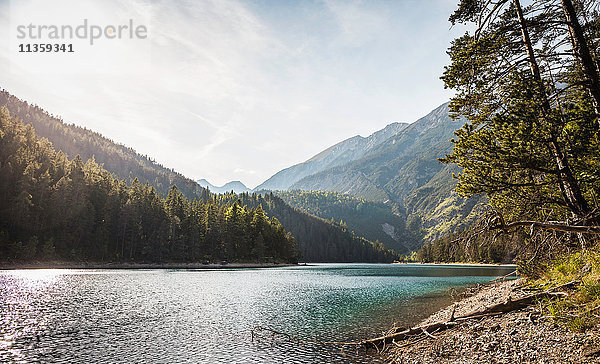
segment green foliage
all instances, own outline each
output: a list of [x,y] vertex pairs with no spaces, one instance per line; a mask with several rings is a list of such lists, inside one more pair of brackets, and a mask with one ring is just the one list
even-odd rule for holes
[[600,278],[600,253],[593,250],[588,250],[567,254],[556,260],[549,266],[542,279],[536,282],[536,285],[555,286],[567,283],[575,280],[582,281],[584,290],[587,284],[596,284],[596,279]]
[[409,231],[422,238],[427,243],[451,233],[468,229],[482,213],[482,206],[486,200],[483,196],[474,196],[468,199],[459,195],[455,192],[456,182],[452,177],[453,173],[458,173],[461,169],[448,165],[424,185],[413,191],[405,200],[406,212],[406,226]]
[[[557,27],[557,23],[564,22],[563,8],[544,1],[525,7],[522,22],[513,1],[501,3],[496,6],[469,0],[462,0],[451,20],[455,22],[475,22],[483,18],[488,20],[474,33],[468,33],[452,42],[449,52],[452,63],[446,67],[442,78],[446,86],[458,92],[449,105],[453,115],[465,117],[468,123],[455,132],[454,151],[442,161],[456,164],[464,170],[459,176],[457,191],[465,196],[484,194],[490,197],[490,204],[503,214],[507,221],[525,219],[547,219],[562,220],[567,213],[583,218],[595,208],[600,176],[598,134],[598,122],[579,70],[577,58],[561,49],[570,41],[569,29]],[[592,45],[598,42],[597,34],[589,33],[591,37],[583,41]],[[589,20],[598,21],[598,13],[588,12]],[[523,40],[527,33],[527,43]]]
[[40,254],[39,255],[41,260],[51,260],[55,258],[56,254],[54,242],[53,238],[51,237],[45,241],[40,250]]
[[[466,119],[466,123],[455,134],[453,151],[440,161],[461,167],[456,190],[463,197],[483,196],[492,208],[494,220],[479,219],[484,228],[465,232],[454,247],[442,239],[419,253],[428,259],[444,259],[449,256],[466,256],[484,260],[496,260],[503,256],[517,256],[518,267],[521,274],[537,278],[551,268],[556,278],[561,275],[568,276],[578,267],[575,260],[562,261],[561,265],[551,267],[551,263],[559,253],[593,245],[594,236],[590,239],[560,232],[539,231],[535,225],[521,221],[558,222],[569,225],[598,225],[598,195],[600,191],[600,146],[598,140],[600,133],[600,79],[597,74],[599,34],[597,27],[600,17],[594,1],[553,0],[527,3],[524,8],[519,0],[494,2],[474,0],[461,0],[449,21],[474,25],[476,29],[454,40],[448,52],[451,60],[442,77],[446,87],[456,92],[450,103],[452,117]],[[489,228],[511,227],[511,223],[519,221],[507,235],[490,238]],[[529,224],[530,229],[518,228]],[[592,55],[583,56],[590,49]],[[574,327],[581,325],[573,320]]]
[[419,260],[418,253],[419,252],[414,251],[410,253],[409,254],[401,255],[399,259],[396,261],[403,263],[414,263],[421,262],[421,260]]
[[29,238],[27,242],[23,246],[23,251],[21,255],[23,260],[32,260],[37,254],[38,242],[38,238],[34,235]]
[[37,137],[32,127],[10,116],[7,108],[0,108],[0,218],[0,261],[24,262],[36,259],[85,260],[97,261],[190,262],[203,260],[260,261],[267,255],[271,261],[296,262],[298,257],[295,240],[276,219],[269,219],[259,206],[249,208],[241,204],[225,205],[213,198],[188,200],[175,185],[171,186],[165,199],[147,182],[143,185],[134,177],[129,187],[124,181],[116,179],[92,159],[84,163],[79,155],[70,161],[62,152],[55,152],[48,140]]
[[600,323],[598,312],[600,305],[600,253],[594,249],[568,254],[552,263],[542,278],[536,280],[531,283],[533,288],[546,289],[574,281],[581,282],[569,296],[556,300],[546,301],[543,306],[546,311],[557,322],[562,324],[575,331],[583,331]]

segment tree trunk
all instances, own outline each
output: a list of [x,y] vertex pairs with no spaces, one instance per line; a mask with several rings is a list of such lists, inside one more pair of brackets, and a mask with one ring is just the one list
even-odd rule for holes
[[[589,211],[589,206],[582,193],[577,180],[573,175],[567,158],[564,154],[557,140],[553,137],[549,142],[550,149],[555,158],[558,169],[558,173],[559,185],[563,199],[571,211],[578,216],[585,216]],[[514,0],[517,15],[522,34],[523,40],[529,60],[531,72],[537,85],[537,90],[541,97],[542,105],[542,116],[550,119],[552,112],[550,104],[544,90],[544,85],[535,55],[522,9],[521,5],[519,0]]]
[[525,45],[526,51],[529,61],[531,72],[542,96],[542,107],[547,116],[549,114],[551,109],[550,104],[548,99],[545,95],[543,88],[543,83],[540,72],[538,64],[536,60],[535,55],[522,9],[521,5],[519,0],[514,0],[514,2],[521,31],[524,45]]
[[571,0],[561,0],[563,10],[569,30],[572,47],[576,58],[581,68],[584,78],[584,85],[591,97],[598,124],[600,125],[600,79],[598,70],[592,57],[586,40],[584,36],[583,31],[579,22],[576,11]]
[[577,216],[582,217],[586,216],[590,211],[589,205],[583,195],[579,186],[579,183],[573,175],[567,159],[563,153],[558,142],[553,137],[550,143],[556,159],[556,163],[559,171],[559,182],[562,185],[561,192],[565,201],[570,207],[571,211],[575,213]]

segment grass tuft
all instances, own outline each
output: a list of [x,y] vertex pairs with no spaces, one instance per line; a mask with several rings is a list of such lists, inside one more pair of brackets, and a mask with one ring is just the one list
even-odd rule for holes
[[535,280],[531,283],[532,288],[546,289],[564,284],[573,281],[581,282],[568,297],[545,301],[543,305],[547,315],[553,318],[556,322],[564,325],[574,331],[581,332],[596,325],[600,324],[600,252],[593,250],[588,250],[567,255],[551,264],[542,278]]

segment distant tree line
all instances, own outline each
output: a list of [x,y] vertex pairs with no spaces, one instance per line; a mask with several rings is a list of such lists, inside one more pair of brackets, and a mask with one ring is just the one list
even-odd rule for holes
[[268,215],[276,217],[286,229],[292,233],[296,239],[301,256],[301,261],[314,262],[392,262],[398,259],[399,255],[378,242],[372,242],[351,232],[346,225],[331,220],[327,220],[304,212],[289,205],[282,199],[272,193],[258,194],[243,193],[239,195],[231,194],[220,195],[217,200],[222,204],[228,205],[236,201],[251,208],[262,206]]
[[48,140],[38,138],[32,126],[25,125],[5,108],[0,108],[0,261],[22,262],[35,260],[179,262],[227,260],[232,261],[258,261],[266,259],[284,262],[296,262],[298,257],[295,240],[275,218],[269,218],[258,203],[249,208],[235,198],[226,204],[206,194],[202,199],[188,199],[173,185],[164,199],[148,182],[142,184],[135,177],[129,186],[98,165],[93,158],[84,163],[79,154],[70,161],[63,152],[56,152]]
[[444,263],[458,262],[469,263],[473,262],[494,263],[510,263],[517,255],[519,248],[516,242],[520,240],[503,236],[497,238],[483,241],[476,239],[464,239],[466,232],[459,232],[457,233],[451,233],[424,245],[417,251],[414,260],[421,262],[435,263],[439,262]]

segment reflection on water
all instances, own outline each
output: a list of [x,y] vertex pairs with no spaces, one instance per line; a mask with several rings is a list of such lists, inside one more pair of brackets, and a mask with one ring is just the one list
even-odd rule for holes
[[450,301],[447,295],[439,294],[451,288],[488,280],[509,273],[511,269],[487,267],[358,264],[322,264],[317,266],[245,270],[50,270],[0,271],[0,362],[58,361],[95,362],[244,362],[373,362],[373,357],[349,358],[340,354],[338,347],[309,344],[251,340],[251,329],[258,325],[267,326],[276,330],[299,335],[302,339],[348,341],[381,333],[394,324],[411,324]]

